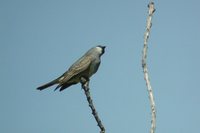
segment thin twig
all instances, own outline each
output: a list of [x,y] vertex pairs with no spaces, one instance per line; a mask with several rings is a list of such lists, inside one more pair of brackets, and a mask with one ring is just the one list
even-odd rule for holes
[[148,13],[146,28],[146,30],[144,36],[144,44],[142,56],[142,66],[144,74],[144,80],[145,78],[147,88],[149,95],[150,102],[151,108],[152,117],[151,122],[151,126],[150,133],[155,133],[156,123],[156,112],[155,103],[154,99],[153,90],[150,83],[150,80],[147,67],[147,60],[146,62],[147,56],[147,51],[148,47],[147,44],[150,33],[150,31],[152,24],[152,19],[154,11],[155,11],[154,4],[153,2],[150,2],[148,5],[149,10]]
[[105,129],[101,121],[95,108],[93,102],[90,92],[89,84],[89,80],[86,79],[82,77],[81,80],[82,87],[85,92],[86,97],[89,104],[90,109],[91,107],[92,113],[96,121],[98,126],[99,126],[100,130],[101,130],[100,133],[105,133]]

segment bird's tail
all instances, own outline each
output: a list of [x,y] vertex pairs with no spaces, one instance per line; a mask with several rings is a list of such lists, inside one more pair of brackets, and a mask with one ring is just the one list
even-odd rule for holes
[[36,89],[38,90],[42,90],[47,88],[58,83],[58,79],[56,79],[52,81],[41,86]]

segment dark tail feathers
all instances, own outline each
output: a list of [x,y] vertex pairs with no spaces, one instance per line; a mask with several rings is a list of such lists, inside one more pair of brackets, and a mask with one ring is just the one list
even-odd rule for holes
[[52,81],[37,88],[37,90],[42,90],[47,88],[53,85],[58,83],[58,79],[56,79]]

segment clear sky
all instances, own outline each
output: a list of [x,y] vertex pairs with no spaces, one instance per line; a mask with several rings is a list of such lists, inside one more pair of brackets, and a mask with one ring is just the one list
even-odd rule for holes
[[[0,133],[98,133],[99,129],[93,117],[80,84],[71,87],[61,92],[57,91],[53,91],[55,86],[43,91],[36,90],[37,87],[59,76],[67,70],[72,63],[92,47],[101,44],[107,46],[105,54],[102,57],[102,62],[98,72],[92,77],[90,85],[93,100],[99,115],[108,133],[149,133],[151,116],[149,101],[141,66],[141,56],[143,44],[143,38],[146,22],[148,0],[32,0],[0,0],[0,77],[1,81],[0,104]],[[200,63],[199,57],[200,41],[200,17],[199,10],[200,0],[194,0],[186,1],[180,0],[155,1],[156,11],[153,18],[153,25],[149,43],[148,62],[151,80],[154,91],[157,111],[157,133],[196,133],[200,132],[200,89],[199,85]]]

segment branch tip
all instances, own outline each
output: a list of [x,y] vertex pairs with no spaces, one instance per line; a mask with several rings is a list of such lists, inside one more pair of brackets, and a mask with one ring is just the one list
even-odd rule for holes
[[100,133],[105,133],[105,129],[101,121],[95,108],[93,102],[90,92],[89,83],[89,79],[82,77],[81,78],[81,83],[82,87],[85,92],[86,97],[90,108],[91,108],[92,113],[96,121],[98,126],[99,126],[100,130],[101,130]]

